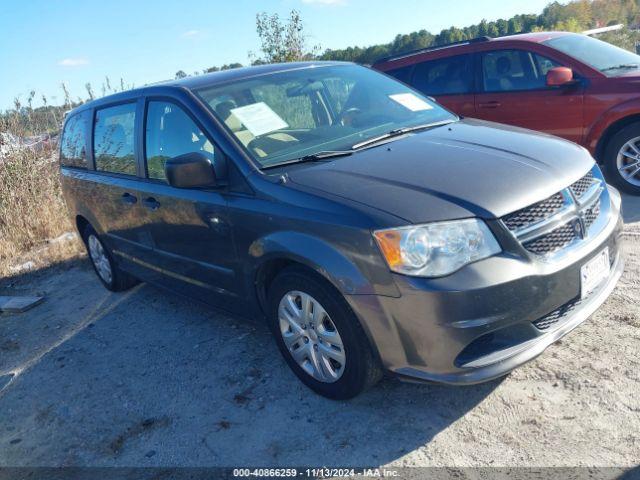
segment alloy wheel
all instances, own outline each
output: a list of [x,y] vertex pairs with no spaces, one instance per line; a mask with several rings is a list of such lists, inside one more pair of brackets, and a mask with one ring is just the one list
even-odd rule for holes
[[617,168],[620,175],[625,181],[635,186],[640,186],[640,147],[638,146],[640,143],[640,137],[636,137],[627,141],[621,148],[617,156],[616,163]]
[[335,325],[326,311],[318,301],[311,296],[301,291],[290,291],[283,296],[279,303],[278,313],[279,325],[281,334],[288,351],[297,364],[309,375],[320,382],[333,383],[340,379],[345,370],[346,358],[343,342]]
[[99,276],[105,283],[110,284],[112,280],[112,272],[111,265],[104,248],[99,239],[95,235],[91,234],[88,238],[89,253],[92,261]]

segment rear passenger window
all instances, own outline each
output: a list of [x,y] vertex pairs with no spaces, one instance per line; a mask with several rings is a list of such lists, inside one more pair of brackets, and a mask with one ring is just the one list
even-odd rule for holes
[[87,127],[90,113],[86,111],[74,115],[67,120],[62,136],[61,143],[60,159],[61,165],[69,167],[87,168],[86,143],[86,139]]
[[134,140],[136,103],[130,103],[101,109],[96,111],[94,131],[94,153],[96,169],[102,171],[132,175],[137,175],[136,162],[134,152]]
[[414,87],[428,95],[433,95],[462,94],[471,92],[473,87],[473,80],[472,59],[471,55],[461,55],[435,60],[429,61],[417,64],[414,71],[412,83]]
[[396,78],[398,80],[405,83],[410,83],[412,70],[413,70],[413,64],[408,66],[386,71],[385,73]]
[[195,152],[203,153],[214,163],[215,154],[213,145],[190,117],[178,106],[170,102],[152,101],[148,104],[145,138],[145,147],[148,178],[166,180],[164,168],[165,162],[169,159],[177,156]]

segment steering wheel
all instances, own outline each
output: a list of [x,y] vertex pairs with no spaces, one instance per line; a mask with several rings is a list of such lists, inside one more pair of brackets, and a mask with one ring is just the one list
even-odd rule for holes
[[352,124],[354,118],[362,113],[361,109],[357,107],[351,107],[341,112],[340,117],[340,124],[344,126],[348,126]]

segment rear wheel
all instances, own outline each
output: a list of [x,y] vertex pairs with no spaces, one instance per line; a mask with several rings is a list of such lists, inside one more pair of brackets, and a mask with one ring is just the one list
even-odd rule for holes
[[342,295],[324,280],[302,268],[290,267],[281,272],[274,280],[269,291],[269,322],[279,348],[287,363],[300,380],[317,393],[331,399],[347,399],[355,396],[381,379],[381,368],[371,349],[367,336]]
[[98,277],[105,287],[112,291],[122,291],[130,288],[140,282],[129,274],[121,270],[115,263],[111,254],[103,243],[98,235],[92,227],[88,224],[83,233],[83,239],[91,262]]
[[636,195],[640,195],[640,122],[626,126],[614,135],[609,141],[605,149],[604,156],[604,160],[605,168],[608,174],[608,180],[621,190]]

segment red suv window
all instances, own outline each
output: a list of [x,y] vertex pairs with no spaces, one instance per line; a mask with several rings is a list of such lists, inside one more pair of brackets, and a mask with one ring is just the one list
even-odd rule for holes
[[482,53],[482,77],[484,92],[516,91],[546,88],[546,74],[549,69],[559,66],[556,62],[532,52],[521,50],[499,50]]
[[473,89],[473,78],[472,55],[459,55],[420,63],[415,66],[412,83],[417,89],[427,94],[436,96],[441,95],[470,93]]

